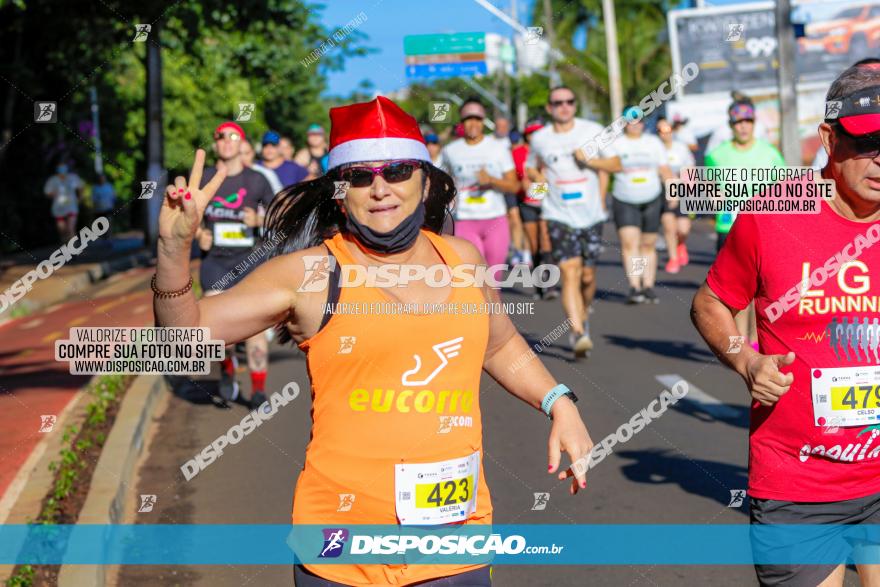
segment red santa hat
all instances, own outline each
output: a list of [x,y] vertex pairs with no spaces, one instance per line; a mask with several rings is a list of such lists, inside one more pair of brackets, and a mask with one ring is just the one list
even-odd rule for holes
[[328,169],[332,169],[341,165],[357,162],[408,159],[432,162],[417,121],[389,99],[380,96],[370,102],[360,103],[330,109],[331,127]]

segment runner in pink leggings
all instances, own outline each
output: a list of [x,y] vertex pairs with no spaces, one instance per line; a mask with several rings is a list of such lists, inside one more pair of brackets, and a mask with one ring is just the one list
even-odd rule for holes
[[460,107],[460,117],[464,130],[465,136],[448,144],[443,150],[441,156],[441,166],[454,178],[457,190],[457,200],[455,208],[455,235],[473,242],[490,266],[505,263],[508,251],[510,237],[504,193],[517,193],[519,186],[511,153],[505,145],[490,135],[484,135],[485,108],[477,99],[468,99]]
[[456,223],[456,236],[467,239],[475,245],[487,261],[490,266],[504,263],[508,253],[510,238],[509,225],[506,215],[482,220],[461,220]]

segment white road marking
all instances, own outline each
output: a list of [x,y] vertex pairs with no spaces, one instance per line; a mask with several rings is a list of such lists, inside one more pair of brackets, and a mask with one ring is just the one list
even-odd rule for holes
[[44,318],[36,318],[21,325],[20,328],[25,329],[31,329],[36,327],[40,325],[44,322]]
[[679,381],[684,380],[687,385],[688,393],[681,401],[688,401],[695,405],[702,411],[716,418],[722,419],[726,418],[733,419],[739,417],[740,411],[703,391],[693,384],[677,374],[669,374],[665,375],[657,375],[655,379],[668,389],[675,385]]

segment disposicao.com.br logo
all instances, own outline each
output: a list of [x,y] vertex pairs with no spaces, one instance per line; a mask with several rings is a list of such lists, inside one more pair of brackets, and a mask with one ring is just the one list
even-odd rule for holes
[[323,529],[324,543],[319,555],[320,558],[337,557],[342,553],[346,542],[350,543],[347,555],[469,555],[473,556],[535,554],[560,554],[565,546],[554,545],[528,546],[524,536],[515,534],[504,537],[499,534],[448,534],[441,536],[432,534],[422,535],[392,534],[352,534],[349,539],[348,533],[342,534],[344,530],[339,528]]
[[329,256],[303,256],[305,268],[303,283],[297,290],[303,292],[314,292],[326,290],[332,272],[339,270],[339,287],[406,287],[409,283],[424,281],[429,287],[438,288],[449,287],[483,287],[488,284],[492,288],[509,288],[519,285],[526,287],[553,287],[560,281],[561,271],[558,266],[551,264],[538,265],[533,269],[523,265],[498,264],[490,266],[463,263],[452,266],[441,264],[428,266],[413,264],[386,264],[379,266],[368,266],[352,264],[337,265],[336,259]]

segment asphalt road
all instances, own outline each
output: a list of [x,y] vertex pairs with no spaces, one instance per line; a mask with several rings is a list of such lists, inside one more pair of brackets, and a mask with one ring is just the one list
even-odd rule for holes
[[[587,491],[570,497],[567,484],[546,473],[548,420],[505,392],[485,373],[481,385],[484,439],[484,472],[492,493],[495,523],[556,524],[730,524],[747,523],[747,507],[728,508],[732,490],[747,488],[748,401],[739,378],[716,361],[691,325],[688,314],[691,299],[714,257],[714,243],[705,224],[690,238],[691,264],[677,275],[659,274],[660,305],[625,306],[627,285],[611,225],[604,228],[607,245],[599,267],[599,293],[590,326],[596,347],[589,360],[572,362],[564,335],[540,355],[547,367],[580,396],[579,407],[595,442],[600,440],[652,401],[664,389],[657,376],[676,374],[704,392],[700,401],[683,400],[623,445],[590,472]],[[188,483],[178,467],[248,413],[244,404],[222,409],[208,399],[215,385],[208,379],[189,384],[161,418],[135,493],[158,495],[154,511],[137,515],[136,523],[243,524],[289,524],[294,488],[309,437],[309,396],[304,393]],[[752,567],[618,566],[497,566],[494,585],[518,587],[540,585],[719,586],[756,584]],[[231,566],[219,567],[128,567],[122,570],[120,585],[178,584],[217,587],[248,585],[292,585],[292,570],[287,566]],[[309,389],[304,357],[297,349],[272,346],[268,389],[275,392],[292,380]],[[565,319],[558,301],[535,302],[535,315],[514,317],[521,334],[536,343]],[[535,492],[551,493],[546,510],[532,511]],[[522,293],[508,292],[505,301],[530,301]],[[714,397],[724,405],[711,404]]]

